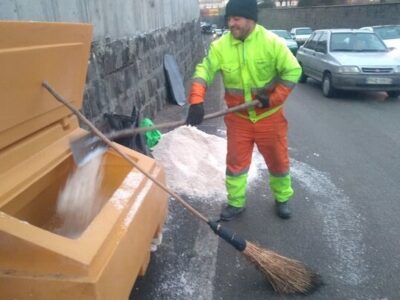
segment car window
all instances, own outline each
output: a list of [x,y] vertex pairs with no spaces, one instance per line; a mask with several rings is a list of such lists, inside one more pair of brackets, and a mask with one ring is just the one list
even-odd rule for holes
[[292,37],[287,31],[283,30],[272,30],[272,32],[281,37],[287,39],[292,39]]
[[376,34],[367,32],[363,33],[346,32],[340,33],[332,33],[331,36],[330,48],[332,52],[338,51],[357,52],[366,52],[383,51],[387,51],[386,47]]
[[388,27],[375,28],[375,30],[374,30],[381,38],[385,40],[390,39],[396,39],[400,38],[400,26],[386,26]]
[[330,47],[331,51],[350,51],[350,41],[349,34],[347,33],[332,33],[331,36]]
[[315,35],[315,34],[314,32],[304,44],[303,47],[305,48],[309,48],[307,49],[311,48],[309,46],[311,41]]
[[328,36],[327,32],[323,32],[317,42],[316,48],[315,50],[319,52],[326,53],[327,51],[327,44]]
[[317,42],[320,37],[322,33],[321,32],[317,32],[313,34],[305,44],[304,47],[310,49],[315,50],[316,46],[317,46]]
[[312,33],[312,30],[308,28],[304,28],[300,29],[297,29],[296,32],[297,35],[308,35]]

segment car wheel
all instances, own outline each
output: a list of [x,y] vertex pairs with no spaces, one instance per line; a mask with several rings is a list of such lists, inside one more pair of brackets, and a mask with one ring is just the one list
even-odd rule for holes
[[332,78],[330,73],[325,73],[323,77],[322,84],[322,92],[324,96],[329,98],[334,96],[335,92],[335,89],[332,84]]
[[400,96],[400,91],[387,91],[388,96],[391,98],[396,98]]

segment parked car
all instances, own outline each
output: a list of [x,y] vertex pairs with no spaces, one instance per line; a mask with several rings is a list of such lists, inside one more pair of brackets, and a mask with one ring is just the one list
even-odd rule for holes
[[296,27],[291,29],[290,33],[299,46],[305,43],[312,33],[314,31],[309,27]]
[[400,25],[376,25],[378,26],[362,27],[361,29],[377,33],[383,40],[387,47],[391,48],[395,48],[400,51]]
[[386,91],[390,97],[398,97],[400,94],[400,54],[389,50],[382,40],[373,32],[369,32],[364,30],[350,29],[331,29],[327,30],[319,30],[315,31],[306,43],[299,48],[296,56],[303,70],[300,82],[305,82],[308,76],[316,80],[322,82],[322,92],[326,97],[330,97],[334,95],[336,89],[345,90],[357,90]]
[[296,55],[298,48],[296,41],[295,41],[287,30],[269,30],[272,32],[277,35],[283,39],[290,50],[294,55]]
[[223,34],[223,29],[222,29],[217,28],[213,30],[213,38],[216,39],[222,36]]
[[213,33],[213,29],[212,24],[206,23],[201,23],[201,32],[205,34],[211,34]]

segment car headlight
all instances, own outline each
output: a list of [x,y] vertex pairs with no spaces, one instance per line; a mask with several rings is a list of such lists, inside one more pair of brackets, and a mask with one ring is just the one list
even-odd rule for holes
[[360,71],[359,67],[355,66],[342,66],[338,68],[338,72],[341,73],[359,73]]

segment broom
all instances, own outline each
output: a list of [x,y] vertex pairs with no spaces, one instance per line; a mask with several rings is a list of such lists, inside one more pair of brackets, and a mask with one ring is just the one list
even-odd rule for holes
[[244,254],[244,256],[260,270],[275,291],[279,294],[310,294],[320,286],[321,282],[319,275],[315,273],[300,262],[280,255],[273,251],[263,248],[240,237],[229,229],[224,227],[219,223],[208,219],[190,205],[178,195],[169,189],[163,184],[144,170],[133,160],[116,146],[87,119],[77,108],[72,105],[56,92],[47,82],[41,83],[48,91],[52,95],[69,109],[83,122],[89,127],[91,131],[101,139],[106,144],[117,152],[122,157],[169,195],[176,199],[180,204],[191,212],[195,216],[210,226],[214,233],[230,244],[236,249]]

